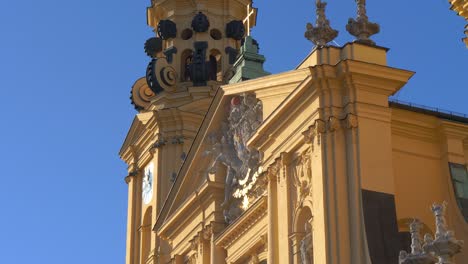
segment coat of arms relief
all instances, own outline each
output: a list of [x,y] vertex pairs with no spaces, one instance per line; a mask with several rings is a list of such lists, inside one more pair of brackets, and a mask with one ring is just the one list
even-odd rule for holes
[[262,104],[253,93],[245,93],[231,98],[226,108],[226,116],[224,120],[220,125],[219,131],[210,134],[207,139],[209,148],[204,155],[210,155],[212,159],[211,164],[208,169],[208,173],[215,173],[219,164],[223,164],[226,169],[225,186],[225,191],[223,204],[225,221],[229,224],[238,217],[249,205],[249,193],[254,187],[261,172],[260,162],[262,157],[260,151],[247,147],[247,142],[263,121],[263,111]]
[[302,207],[305,199],[312,193],[312,177],[311,156],[312,150],[310,147],[298,155],[298,157],[294,160],[292,170],[293,176],[293,185],[296,190],[295,195],[296,193],[296,209]]

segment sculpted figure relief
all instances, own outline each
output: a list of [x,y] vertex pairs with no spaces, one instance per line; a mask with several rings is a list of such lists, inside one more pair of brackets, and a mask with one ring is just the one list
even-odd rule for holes
[[300,207],[306,197],[310,194],[311,190],[312,183],[311,162],[310,157],[311,153],[311,149],[309,148],[301,154],[297,159],[296,164],[294,168],[294,184],[296,188],[297,196],[297,200],[296,207]]
[[259,164],[261,157],[260,153],[256,150],[252,150],[248,148],[246,143],[262,122],[262,103],[256,99],[255,94],[243,94],[232,98],[226,108],[227,112],[226,121],[221,124],[220,135],[211,137],[211,150],[204,152],[212,155],[212,161],[208,171],[213,174],[216,170],[216,164],[220,163],[226,166],[225,195],[223,204],[225,220],[228,223],[232,222],[242,211],[239,206],[247,193],[256,181],[256,177],[259,169]]

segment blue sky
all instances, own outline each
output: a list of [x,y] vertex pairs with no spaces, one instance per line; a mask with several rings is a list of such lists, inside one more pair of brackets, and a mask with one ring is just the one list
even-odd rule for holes
[[[0,7],[0,119],[2,123],[0,134],[0,188],[0,263],[26,263],[52,264],[59,263],[124,263],[126,223],[127,189],[123,179],[126,173],[126,165],[118,158],[118,152],[135,112],[129,101],[130,88],[136,79],[144,75],[148,60],[143,51],[143,42],[153,34],[146,22],[145,10],[151,1],[147,0],[90,1],[28,0],[14,1],[0,0]],[[461,41],[465,21],[450,10],[447,0],[421,1],[396,0],[392,1],[376,1],[368,0],[368,14],[371,20],[381,24],[381,33],[373,37],[377,44],[390,48],[388,59],[390,66],[416,71],[416,74],[397,96],[402,100],[468,113],[467,61],[468,51]],[[259,9],[258,24],[251,34],[260,42],[261,52],[267,57],[266,70],[276,73],[293,69],[312,48],[312,44],[304,38],[305,24],[315,19],[314,0],[299,0],[293,1],[259,0],[254,3]],[[343,44],[353,39],[344,29],[348,18],[355,16],[354,1],[329,1],[327,13],[333,27],[341,32],[336,42]]]

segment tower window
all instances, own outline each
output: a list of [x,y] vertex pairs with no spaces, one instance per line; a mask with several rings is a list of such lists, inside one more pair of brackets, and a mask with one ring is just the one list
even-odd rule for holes
[[214,80],[217,81],[222,82],[223,78],[222,65],[222,58],[221,54],[218,50],[214,49],[210,51],[209,62],[209,72],[210,80]]
[[182,52],[181,59],[181,64],[180,75],[181,81],[186,82],[184,81],[189,81],[191,80],[190,71],[190,64],[192,63],[193,55],[193,51],[191,50],[186,50]]
[[466,221],[468,222],[468,174],[466,166],[461,164],[449,163],[451,177],[452,179],[453,187],[458,205]]

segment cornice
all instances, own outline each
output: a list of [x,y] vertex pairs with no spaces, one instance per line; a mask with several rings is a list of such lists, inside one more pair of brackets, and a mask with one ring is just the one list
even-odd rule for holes
[[399,109],[390,108],[392,113],[391,118],[391,129],[393,135],[398,135],[403,137],[412,139],[419,140],[431,143],[437,143],[439,140],[438,126],[439,126],[437,118],[417,113]]
[[272,75],[267,76],[232,84],[221,86],[226,96],[227,95],[238,94],[246,92],[253,91],[261,93],[263,89],[270,89],[287,85],[300,82],[309,74],[309,69],[300,69]]
[[267,197],[264,196],[259,199],[246,211],[232,224],[221,233],[215,240],[215,245],[225,248],[232,244],[244,234],[249,231],[250,227],[252,226],[267,215],[268,208],[267,201]]
[[155,226],[154,226],[153,230],[158,232],[158,235],[165,238],[170,238],[173,234],[177,232],[177,229],[181,227],[180,222],[189,220],[188,215],[192,214],[198,210],[202,206],[206,207],[207,204],[212,203],[216,199],[221,199],[223,193],[224,185],[219,183],[209,182],[205,182],[201,187],[194,191],[192,195],[191,195],[175,210],[175,214],[170,215],[170,216],[161,226],[157,231]]
[[468,125],[457,122],[451,122],[447,120],[440,120],[440,127],[441,131],[445,136],[450,137],[457,138],[463,140],[468,138]]
[[344,78],[349,75],[351,75],[353,85],[357,88],[384,95],[389,96],[393,94],[403,87],[416,72],[381,65],[351,60],[342,60],[337,65],[337,71],[339,78]]
[[218,89],[204,118],[189,150],[187,156],[179,170],[176,179],[169,192],[166,199],[162,205],[161,212],[156,219],[155,228],[157,228],[161,226],[172,211],[172,207],[175,199],[179,191],[180,187],[187,178],[186,176],[190,169],[193,164],[192,162],[201,146],[201,141],[204,139],[207,129],[210,125],[213,117],[216,111],[220,107],[220,102],[222,99],[224,93],[222,89]]
[[305,101],[303,97],[305,90],[311,86],[313,79],[310,75],[299,84],[299,85],[263,122],[257,130],[255,134],[251,137],[247,143],[249,146],[258,147],[266,142],[270,137],[271,139],[271,134],[281,128],[284,123],[288,122],[288,118],[283,118],[286,116],[290,116],[291,112],[293,112],[293,109],[298,108],[297,102],[300,101],[304,102]]

